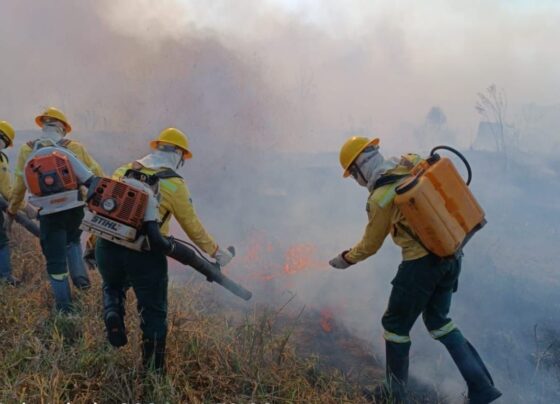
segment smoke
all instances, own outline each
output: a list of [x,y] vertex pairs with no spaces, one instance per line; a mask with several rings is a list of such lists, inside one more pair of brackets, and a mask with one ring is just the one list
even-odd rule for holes
[[[349,134],[381,137],[385,156],[428,149],[434,139],[465,147],[473,142],[479,118],[474,109],[477,93],[496,80],[507,90],[513,120],[524,104],[543,105],[558,104],[560,77],[555,70],[560,58],[554,38],[560,37],[558,4],[549,1],[533,7],[523,2],[392,2],[357,0],[343,3],[334,0],[312,1],[84,1],[58,0],[47,2],[0,0],[0,119],[10,120],[18,130],[17,144],[33,136],[34,117],[49,104],[65,111],[76,130],[71,135],[83,141],[107,171],[148,152],[147,141],[165,127],[175,126],[189,134],[194,156],[183,171],[202,221],[222,245],[234,244],[240,253],[228,270],[232,278],[247,281],[256,293],[256,301],[274,299],[268,293],[290,289],[307,305],[335,307],[335,318],[382,350],[380,322],[401,252],[388,241],[376,257],[343,272],[328,268],[327,260],[359,239],[365,224],[365,191],[342,177],[335,152]],[[504,171],[501,156],[473,152],[474,190],[488,214],[489,224],[468,246],[460,289],[451,315],[488,360],[498,385],[505,386],[508,402],[532,402],[559,394],[549,380],[553,371],[536,370],[534,326],[553,329],[558,319],[558,276],[551,267],[558,238],[558,159],[545,160],[539,155],[511,154],[509,171]],[[455,397],[463,390],[463,383],[439,345],[429,340],[420,323],[415,327],[412,373]],[[532,111],[524,121],[531,129],[519,148],[541,153],[560,143],[555,120],[545,121]],[[435,105],[447,119],[435,129],[423,121]],[[306,271],[280,277],[288,264]],[[551,134],[537,143],[532,142],[534,132]],[[271,284],[263,280],[263,274],[276,276]]]
[[349,130],[382,135],[387,146],[397,147],[403,139],[417,146],[411,130],[434,104],[443,106],[452,126],[463,134],[456,139],[461,145],[469,145],[478,120],[473,108],[476,93],[498,78],[516,107],[525,102],[556,103],[560,81],[554,68],[559,62],[553,38],[560,34],[556,21],[560,11],[554,2],[543,2],[538,6],[484,2],[449,3],[441,1],[399,3],[355,0],[351,7],[335,1],[278,1],[206,2],[169,0],[163,1],[75,2],[63,0],[40,4],[28,0],[15,2],[2,1],[1,24],[3,114],[23,129],[33,127],[32,116],[47,103],[62,106],[79,128],[147,134],[167,125],[182,126],[193,134],[207,134],[221,140],[249,136],[252,144],[291,150],[333,150]]

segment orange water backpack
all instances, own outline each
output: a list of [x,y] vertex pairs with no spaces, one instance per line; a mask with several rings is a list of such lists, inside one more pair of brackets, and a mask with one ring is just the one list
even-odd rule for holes
[[[469,240],[475,232],[481,229],[486,223],[485,214],[468,187],[472,176],[471,169],[466,159],[457,151],[447,146],[438,146],[432,150],[428,159],[423,160],[412,169],[411,175],[398,185],[395,190],[396,194],[394,202],[407,220],[415,237],[427,250],[440,257],[448,257],[456,255]],[[466,165],[469,179],[465,182],[449,158],[439,156],[435,151],[440,149],[449,150],[457,154]]]

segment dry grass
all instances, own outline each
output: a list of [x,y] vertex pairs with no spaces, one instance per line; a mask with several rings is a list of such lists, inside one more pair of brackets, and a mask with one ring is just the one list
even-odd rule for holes
[[171,287],[170,302],[167,376],[159,379],[153,376],[142,378],[140,371],[140,338],[133,294],[129,292],[127,306],[127,327],[129,331],[129,344],[121,350],[113,349],[105,340],[101,314],[100,275],[92,272],[93,288],[87,292],[73,292],[80,314],[70,317],[55,315],[51,312],[52,300],[37,242],[18,229],[14,237],[16,246],[12,248],[12,258],[16,273],[25,283],[18,289],[0,285],[0,402],[70,402],[74,403],[131,402],[355,402],[360,400],[357,389],[338,374],[321,371],[314,359],[301,359],[296,356],[290,337],[291,327],[275,327],[276,311],[256,310],[249,314],[236,312],[225,314],[219,310],[212,310],[200,291],[183,287]]

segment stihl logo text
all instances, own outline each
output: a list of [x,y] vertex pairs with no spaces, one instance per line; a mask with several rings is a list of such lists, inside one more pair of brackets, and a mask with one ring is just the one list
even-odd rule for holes
[[111,221],[103,218],[99,216],[94,216],[92,219],[92,223],[101,225],[102,226],[106,228],[110,229],[114,231],[118,231],[116,222]]

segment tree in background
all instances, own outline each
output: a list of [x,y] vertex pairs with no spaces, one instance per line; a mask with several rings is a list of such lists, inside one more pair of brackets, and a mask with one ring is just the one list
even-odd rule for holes
[[490,124],[489,127],[495,140],[497,152],[506,155],[506,138],[505,131],[507,107],[508,107],[507,98],[503,90],[497,88],[495,84],[491,84],[486,90],[485,92],[480,92],[477,94],[478,100],[475,105],[475,108],[482,118],[482,119]]
[[442,108],[438,106],[432,106],[425,117],[424,122],[422,125],[414,130],[414,135],[422,147],[432,148],[435,145],[443,143],[452,143],[456,141],[454,132],[450,130],[447,124],[447,118]]

